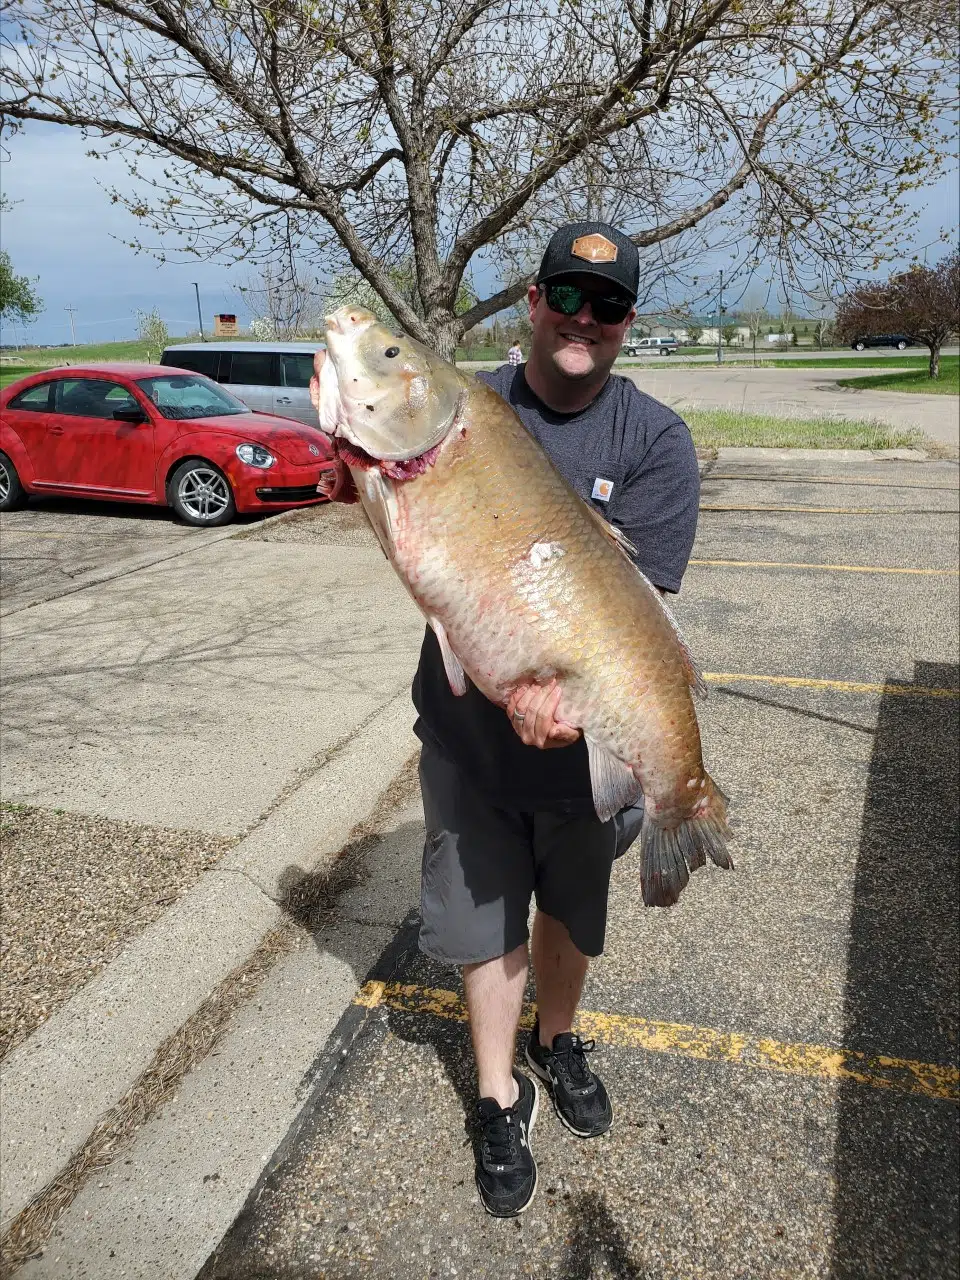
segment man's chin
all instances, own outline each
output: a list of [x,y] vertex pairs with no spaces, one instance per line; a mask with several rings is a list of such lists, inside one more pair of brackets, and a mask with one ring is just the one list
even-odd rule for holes
[[562,377],[572,380],[580,380],[592,377],[596,374],[596,366],[592,353],[589,348],[567,348],[555,353],[553,359],[553,363],[556,370]]

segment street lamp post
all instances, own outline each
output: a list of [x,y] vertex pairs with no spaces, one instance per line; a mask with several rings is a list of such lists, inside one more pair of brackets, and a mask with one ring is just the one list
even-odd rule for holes
[[717,360],[718,364],[722,363],[722,332],[723,300],[722,288],[723,286],[723,277],[722,270],[719,271],[719,294],[717,324]]
[[205,336],[203,328],[202,315],[200,300],[198,283],[193,281],[193,287],[195,288],[198,317],[199,329],[201,341],[205,341]]

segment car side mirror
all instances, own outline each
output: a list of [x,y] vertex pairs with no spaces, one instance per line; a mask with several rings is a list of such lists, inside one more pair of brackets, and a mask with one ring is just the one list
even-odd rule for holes
[[147,421],[147,416],[143,409],[139,407],[132,408],[120,408],[113,411],[113,419],[135,425],[143,423]]

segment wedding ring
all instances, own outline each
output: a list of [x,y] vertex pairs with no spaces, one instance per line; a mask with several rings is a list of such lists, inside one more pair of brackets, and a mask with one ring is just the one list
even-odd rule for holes
[[525,718],[525,715],[514,710],[513,717],[517,722],[522,724]]

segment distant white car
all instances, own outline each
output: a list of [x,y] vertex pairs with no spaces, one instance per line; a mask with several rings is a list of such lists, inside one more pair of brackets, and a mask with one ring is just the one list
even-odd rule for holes
[[678,349],[679,343],[675,337],[652,337],[630,340],[626,341],[622,348],[622,355],[633,356],[647,354],[670,355]]
[[172,344],[164,350],[160,358],[160,364],[201,374],[225,386],[250,409],[294,419],[314,427],[318,426],[318,418],[309,396],[309,385],[315,352],[323,347],[323,343],[235,341]]

